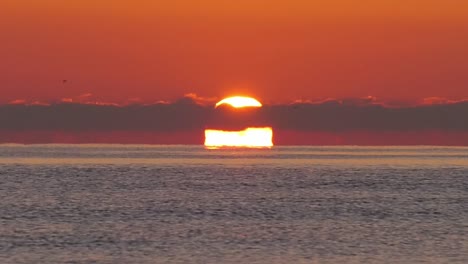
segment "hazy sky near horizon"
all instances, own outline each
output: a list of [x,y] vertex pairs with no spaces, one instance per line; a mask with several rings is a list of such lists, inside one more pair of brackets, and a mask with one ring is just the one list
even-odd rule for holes
[[238,93],[256,96],[265,102],[285,102],[299,99],[364,97],[375,96],[384,100],[415,100],[427,97],[444,97],[455,100],[468,98],[468,0],[406,0],[352,1],[348,0],[284,1],[249,0],[228,1],[202,0],[197,1],[181,0],[164,1],[144,0],[2,0],[0,4],[0,104],[18,99],[43,101],[73,97],[89,93],[107,101],[125,101],[129,98],[141,98],[152,101],[173,99],[187,93],[195,93],[207,97],[221,97]]

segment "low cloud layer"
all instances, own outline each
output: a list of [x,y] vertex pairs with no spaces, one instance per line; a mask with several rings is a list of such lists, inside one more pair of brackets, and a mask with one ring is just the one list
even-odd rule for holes
[[[59,133],[99,133],[103,136],[107,133],[134,133],[185,134],[192,134],[194,143],[198,141],[205,128],[226,129],[242,129],[249,126],[272,126],[278,134],[287,135],[286,131],[297,133],[314,133],[318,135],[352,133],[371,133],[379,136],[411,133],[416,139],[418,134],[437,133],[437,137],[441,137],[445,134],[455,133],[462,142],[468,141],[468,102],[451,102],[405,107],[391,107],[376,103],[375,100],[327,100],[317,103],[303,102],[281,105],[269,105],[256,109],[233,109],[226,105],[215,109],[212,104],[201,104],[195,96],[182,98],[172,103],[161,103],[148,105],[132,104],[126,106],[76,103],[36,104],[27,105],[20,103],[0,106],[0,142],[21,141],[17,136],[48,131]],[[125,134],[120,134],[121,141],[125,141]],[[179,143],[174,137],[169,143]],[[178,140],[184,144],[187,140]]]

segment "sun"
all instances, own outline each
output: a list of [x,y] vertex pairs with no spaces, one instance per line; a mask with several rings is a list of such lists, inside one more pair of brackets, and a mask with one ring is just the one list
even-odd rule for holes
[[234,97],[229,97],[222,100],[217,103],[216,106],[217,107],[224,104],[228,104],[235,108],[252,107],[262,107],[262,104],[257,100],[251,97],[239,96],[232,96]]
[[[258,127],[252,124],[252,127],[247,127],[243,130],[237,131],[228,131],[210,128],[205,130],[205,147],[209,149],[215,149],[227,147],[229,148],[233,147],[238,148],[269,148],[273,147],[273,129],[270,127]],[[227,104],[235,108],[252,107],[260,108],[263,105],[257,100],[251,97],[237,96],[236,96],[223,99],[216,104],[216,107],[225,104]]]
[[273,143],[272,139],[273,135],[273,131],[271,127],[249,127],[244,130],[238,131],[228,131],[209,129],[205,130],[205,146],[210,149],[214,149],[226,147],[232,147],[255,148],[269,148],[273,147]]

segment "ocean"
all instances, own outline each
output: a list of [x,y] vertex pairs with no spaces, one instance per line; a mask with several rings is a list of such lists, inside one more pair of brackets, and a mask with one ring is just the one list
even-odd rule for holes
[[201,146],[101,145],[0,145],[0,263],[319,263],[468,263],[468,147],[361,147],[347,146],[325,147],[275,147],[271,149],[228,149],[208,150]]

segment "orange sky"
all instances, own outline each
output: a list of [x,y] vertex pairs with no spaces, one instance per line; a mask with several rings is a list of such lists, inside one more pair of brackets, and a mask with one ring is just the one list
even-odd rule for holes
[[[0,103],[21,99],[46,101],[88,93],[108,101],[124,101],[130,98],[141,98],[145,101],[168,100],[192,92],[208,97],[219,97],[238,92],[257,96],[265,102],[284,102],[299,99],[358,97],[373,95],[384,100],[413,100],[435,96],[456,99],[468,98],[468,1],[464,0],[324,0],[282,1],[248,0],[227,1],[217,0],[177,0],[165,1],[143,0],[1,0],[0,8]],[[63,79],[69,80],[65,85]]]

